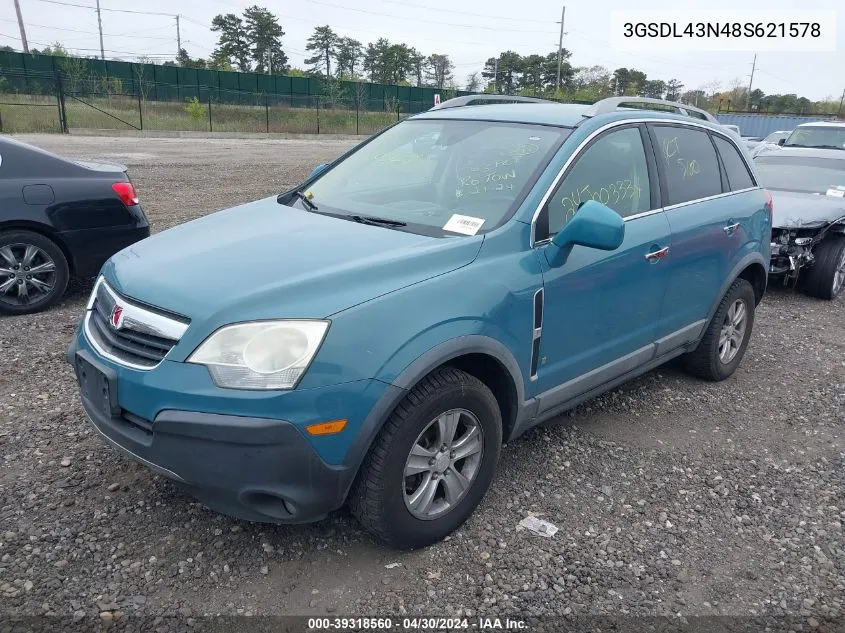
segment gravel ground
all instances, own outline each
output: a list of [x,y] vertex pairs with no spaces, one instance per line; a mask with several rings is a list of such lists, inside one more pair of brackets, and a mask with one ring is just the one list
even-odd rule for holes
[[[11,615],[71,614],[82,623],[134,615],[273,614],[578,615],[793,616],[805,631],[845,615],[845,442],[845,301],[821,302],[775,288],[760,306],[752,342],[737,375],[721,384],[702,383],[667,366],[590,402],[506,447],[491,491],[469,522],[446,541],[422,551],[401,554],[388,550],[365,534],[344,510],[315,525],[280,527],[245,523],[213,513],[104,444],[83,418],[74,378],[63,357],[91,284],[74,287],[60,306],[45,314],[0,319],[0,613]],[[350,141],[236,141],[30,136],[23,140],[78,158],[119,160],[128,165],[156,231],[227,206],[268,195],[304,177],[313,166],[346,150]],[[561,528],[553,538],[538,537],[515,527],[528,513],[536,513]]]

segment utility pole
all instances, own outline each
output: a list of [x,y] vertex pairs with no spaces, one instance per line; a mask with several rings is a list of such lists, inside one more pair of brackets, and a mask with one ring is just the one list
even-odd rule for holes
[[752,67],[747,94],[746,105],[745,110],[748,111],[750,110],[750,100],[751,90],[754,74],[756,67],[756,62],[757,54],[755,54],[753,62]]
[[181,44],[180,25],[180,16],[178,13],[175,17],[176,24],[177,38],[177,60],[181,54],[182,48]]
[[99,0],[96,0],[96,9],[98,21],[99,35],[101,54],[101,59],[105,61],[104,49],[103,36],[101,15],[100,6]]
[[14,0],[14,4],[15,6],[20,33],[22,45],[24,53],[29,53],[28,42],[26,36],[25,27],[22,16],[19,0]]
[[498,57],[495,58],[494,75],[494,91],[497,95],[499,93],[498,86],[498,67],[499,61]]
[[565,6],[563,6],[562,11],[560,25],[560,34],[559,38],[558,59],[557,72],[556,89],[556,93],[560,88],[561,73],[562,59],[562,41],[564,33]]

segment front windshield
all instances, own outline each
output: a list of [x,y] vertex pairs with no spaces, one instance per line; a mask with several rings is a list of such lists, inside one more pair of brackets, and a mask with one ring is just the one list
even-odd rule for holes
[[507,221],[571,129],[527,124],[457,120],[407,120],[385,131],[318,178],[307,188],[317,212],[369,219],[391,220],[394,228],[440,237],[484,233]]
[[794,130],[785,142],[786,146],[818,147],[842,149],[845,149],[845,126],[808,126],[806,127],[799,127]]
[[782,132],[774,132],[767,136],[763,141],[765,143],[776,143],[782,138],[786,138],[789,133],[787,132]]
[[755,159],[760,183],[764,188],[842,197],[845,190],[845,160],[787,156],[761,156]]

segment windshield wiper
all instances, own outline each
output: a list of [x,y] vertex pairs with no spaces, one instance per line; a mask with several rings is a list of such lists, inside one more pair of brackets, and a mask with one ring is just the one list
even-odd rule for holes
[[383,218],[367,216],[353,215],[349,216],[352,220],[359,223],[379,226],[394,227],[403,227],[407,225],[405,222]]
[[831,149],[838,150],[845,149],[845,147],[841,146],[831,145],[823,145],[825,144],[817,145],[809,145],[803,144],[794,143],[782,145],[784,147],[798,147],[803,148],[826,149]]
[[292,192],[292,195],[299,199],[308,210],[315,211],[319,209],[311,200],[308,196],[301,191],[297,190]]

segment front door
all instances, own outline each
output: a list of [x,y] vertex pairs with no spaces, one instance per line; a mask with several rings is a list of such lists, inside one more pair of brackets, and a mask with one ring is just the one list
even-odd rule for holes
[[536,249],[543,268],[544,285],[542,326],[539,335],[534,391],[539,396],[541,413],[634,369],[653,358],[657,324],[667,284],[666,261],[670,256],[670,226],[661,208],[654,155],[644,126],[633,124],[612,128],[593,139],[575,160],[537,219],[538,241],[552,237],[577,213],[580,203],[588,199],[598,200],[619,213],[626,221],[624,241],[618,249],[610,252],[575,246],[562,266],[550,269],[541,245]]

